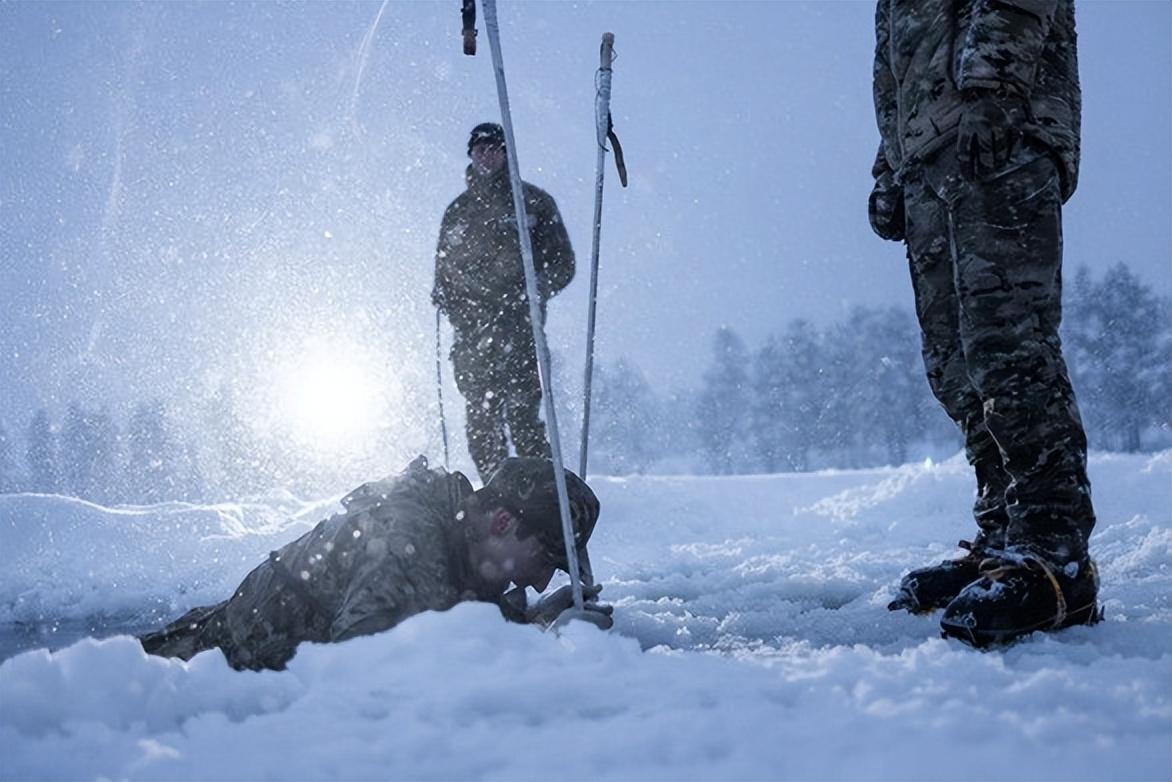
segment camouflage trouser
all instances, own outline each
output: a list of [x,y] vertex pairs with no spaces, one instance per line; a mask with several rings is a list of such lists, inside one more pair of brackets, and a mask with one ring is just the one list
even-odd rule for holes
[[282,575],[269,556],[270,560],[254,568],[239,586],[231,599],[215,605],[193,609],[160,631],[147,634],[140,639],[145,650],[151,654],[188,660],[205,650],[219,647],[232,668],[239,670],[283,669],[302,641],[326,642],[329,638],[328,614],[312,605],[314,599],[287,574]]
[[1086,471],[1086,439],[1062,354],[1058,331],[1061,315],[1061,200],[1057,167],[1048,155],[1026,151],[1002,174],[981,183],[966,182],[957,173],[954,155],[945,153],[904,182],[908,253],[928,379],[935,396],[964,433],[967,457],[975,469],[978,489],[974,513],[982,532],[977,542],[995,547],[1024,545],[1061,563],[1082,557],[1095,520]]
[[498,465],[509,455],[505,429],[507,424],[517,455],[550,458],[551,452],[544,423],[540,417],[542,395],[533,338],[528,322],[513,327],[485,329],[469,337],[457,332],[451,351],[456,383],[466,402],[466,428],[469,451],[482,480],[486,482]]

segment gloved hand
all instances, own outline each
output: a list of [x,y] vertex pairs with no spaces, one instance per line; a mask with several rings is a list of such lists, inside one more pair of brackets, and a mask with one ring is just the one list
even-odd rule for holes
[[[546,627],[552,625],[563,612],[574,607],[572,586],[566,585],[539,600],[536,605],[526,609],[526,617],[529,623],[536,624]],[[597,603],[597,597],[602,588],[601,585],[583,586],[584,610],[595,612],[600,615],[595,622],[603,629],[609,629],[613,624],[613,606]]]
[[894,177],[889,171],[877,177],[868,204],[869,219],[873,231],[882,239],[892,241],[903,241],[906,233],[904,199],[902,187],[894,181]]
[[971,181],[987,177],[1001,170],[1008,164],[1021,138],[1021,132],[1018,124],[1023,116],[1024,99],[1012,93],[991,90],[976,89],[965,92],[965,106],[959,125],[957,154],[961,175]]

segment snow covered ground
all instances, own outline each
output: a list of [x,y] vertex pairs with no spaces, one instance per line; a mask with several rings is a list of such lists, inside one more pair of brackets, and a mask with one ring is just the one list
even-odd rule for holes
[[[593,480],[604,510],[590,550],[617,624],[611,633],[571,625],[560,636],[505,623],[492,606],[462,605],[444,614],[419,615],[391,631],[337,645],[303,645],[287,671],[243,674],[229,670],[217,651],[183,662],[146,657],[132,637],[86,638],[53,652],[39,647],[0,662],[0,779],[1053,779],[1172,780],[1172,451],[1152,456],[1095,455],[1090,469],[1100,518],[1091,546],[1101,568],[1106,623],[1033,636],[1003,650],[979,652],[939,638],[935,618],[890,614],[884,609],[903,571],[953,554],[955,541],[972,533],[967,509],[973,484],[962,460],[878,470],[735,478],[637,477]],[[6,655],[33,644],[57,648],[79,635],[140,628],[227,595],[254,563],[334,510],[334,501],[306,504],[289,497],[217,507],[174,505],[108,509],[56,496],[0,496],[0,635]]]

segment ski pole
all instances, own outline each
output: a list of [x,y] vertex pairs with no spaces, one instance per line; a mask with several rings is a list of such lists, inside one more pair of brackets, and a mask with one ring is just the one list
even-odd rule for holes
[[569,573],[575,609],[580,615],[585,613],[577,550],[571,519],[554,400],[548,348],[544,333],[533,255],[512,122],[499,38],[499,28],[496,9],[496,0],[483,0],[484,22],[490,45],[505,136],[508,165],[530,315],[552,452],[555,481]]
[[442,438],[445,470],[450,471],[448,437],[444,412],[442,388],[441,339],[441,311],[437,306],[436,311],[436,364],[437,392],[441,432]]
[[609,108],[611,85],[614,35],[608,32],[603,34],[600,52],[600,63],[596,109],[596,132],[597,154],[591,269],[588,305],[586,360],[584,375],[584,393],[579,456],[579,476],[585,480],[587,473],[587,463],[591,406],[596,314],[602,205],[606,145],[605,141],[609,127]]

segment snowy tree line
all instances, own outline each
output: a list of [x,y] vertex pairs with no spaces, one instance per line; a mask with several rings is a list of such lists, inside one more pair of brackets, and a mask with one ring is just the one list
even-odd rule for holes
[[[822,328],[794,319],[753,350],[731,328],[718,329],[699,388],[685,391],[653,388],[636,365],[622,358],[595,368],[589,467],[591,473],[704,472],[720,474],[864,467],[953,455],[962,442],[928,390],[919,350],[919,331],[913,315],[902,308],[857,308],[841,321]],[[58,423],[41,409],[25,427],[23,443],[0,423],[0,492],[27,491],[63,493],[106,504],[237,499],[278,486],[307,492],[337,490],[327,476],[305,474],[294,453],[262,442],[237,414],[229,391],[219,391],[196,413],[177,416],[158,400],[140,403],[121,425],[107,410],[90,410],[72,403]],[[1172,447],[1172,306],[1120,263],[1097,281],[1081,268],[1068,286],[1064,330],[1065,352],[1093,450],[1136,451]],[[575,441],[580,411],[573,410],[573,394],[561,394],[564,437]],[[567,461],[576,463],[577,443],[567,442]]]
[[20,469],[14,439],[0,425],[0,492],[22,491],[65,494],[100,503],[152,503],[167,500],[202,500],[205,494],[204,478],[191,445],[178,435],[168,418],[164,404],[157,400],[138,404],[124,427],[119,427],[109,410],[91,410],[71,402],[62,422],[55,424],[45,410],[38,410],[29,422],[25,436],[24,469]]
[[[920,333],[913,314],[901,308],[854,308],[844,321],[823,328],[795,319],[753,351],[732,329],[722,328],[715,334],[712,353],[700,387],[691,393],[659,394],[632,363],[622,360],[597,370],[591,453],[592,470],[615,473],[684,470],[721,474],[787,471],[892,464],[955,453],[963,443],[929,390],[920,355]],[[1095,281],[1084,266],[1068,285],[1063,333],[1065,353],[1092,449],[1130,451],[1153,450],[1172,446],[1172,312],[1169,301],[1141,281],[1122,263]]]
[[[146,504],[168,501],[201,502],[240,498],[296,482],[298,488],[321,489],[321,485],[298,473],[293,456],[280,453],[257,440],[251,429],[234,412],[230,395],[220,390],[206,404],[195,422],[170,410],[160,399],[139,403],[121,426],[109,409],[89,409],[71,402],[61,422],[53,421],[46,410],[37,410],[29,423],[24,436],[23,469],[17,441],[0,423],[0,493],[20,491],[64,494],[103,504]],[[199,432],[198,438],[192,433],[192,423]]]
[[714,336],[712,353],[698,390],[661,397],[632,363],[621,361],[598,368],[591,463],[600,472],[641,472],[660,469],[721,474],[797,471],[830,467],[859,467],[878,464],[899,464],[928,454],[952,454],[960,447],[959,439],[931,396],[923,377],[917,328],[912,315],[901,309],[857,307],[842,322],[820,329],[805,320],[794,320],[753,351],[733,329],[720,328]]

